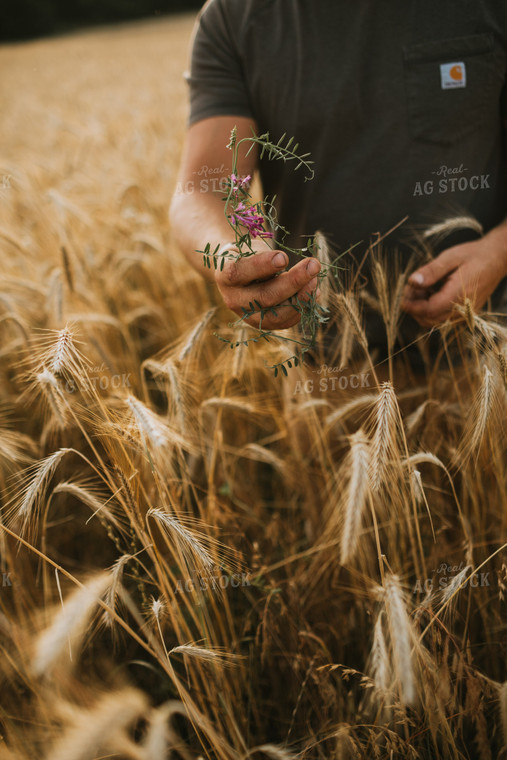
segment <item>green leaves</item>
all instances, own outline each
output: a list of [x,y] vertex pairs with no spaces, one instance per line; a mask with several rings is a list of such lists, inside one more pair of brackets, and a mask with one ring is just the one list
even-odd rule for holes
[[273,369],[275,378],[278,376],[279,372],[286,377],[288,376],[288,369],[291,369],[293,366],[296,367],[300,364],[300,359],[296,353],[293,356],[287,359],[280,363],[270,366],[270,369]]
[[276,143],[272,142],[268,132],[258,136],[253,132],[252,138],[244,138],[238,142],[238,146],[242,141],[251,140],[252,144],[246,155],[248,155],[255,145],[260,145],[260,157],[262,159],[266,153],[269,160],[298,161],[294,171],[304,166],[307,171],[305,182],[314,178],[314,171],[312,167],[313,161],[309,159],[310,153],[298,154],[299,143],[294,143],[294,137],[290,137],[284,144],[286,133],[283,134]]
[[[220,249],[220,243],[216,247],[212,253],[210,243],[207,243],[205,247],[204,251],[195,251],[203,254],[203,263],[206,268],[211,269],[211,264],[212,260],[215,271],[218,266],[218,253]],[[219,258],[221,258],[221,268],[222,270],[225,262],[225,257],[223,256]]]

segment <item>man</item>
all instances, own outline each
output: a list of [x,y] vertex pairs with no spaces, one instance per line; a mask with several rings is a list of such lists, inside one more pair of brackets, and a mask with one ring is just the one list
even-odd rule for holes
[[[258,153],[241,154],[237,173],[251,176],[259,168],[264,193],[275,196],[280,223],[291,232],[290,243],[301,246],[302,237],[321,229],[337,252],[356,246],[341,263],[354,274],[363,258],[373,232],[383,234],[408,217],[385,242],[407,252],[408,232],[458,213],[475,216],[486,233],[478,239],[461,239],[411,274],[402,307],[410,317],[425,326],[437,325],[450,317],[454,303],[469,297],[477,309],[486,305],[494,309],[501,300],[507,274],[507,165],[504,125],[507,109],[507,3],[502,0],[246,0],[210,0],[202,10],[194,34],[190,75],[190,119],[178,183],[171,207],[172,227],[190,263],[216,284],[226,305],[238,314],[255,298],[263,307],[278,306],[295,294],[305,298],[317,287],[318,261],[303,258],[286,271],[287,255],[270,249],[266,241],[256,241],[257,256],[226,262],[223,271],[204,268],[199,253],[208,242],[227,251],[234,239],[224,214],[223,193],[212,191],[216,184],[199,182],[198,178],[229,174],[232,154],[226,147],[232,126],[237,125],[239,138],[268,131],[275,142],[283,133],[293,137],[314,161],[315,177],[310,183],[288,163],[258,159]],[[281,329],[295,324],[299,315],[287,305],[262,320],[264,329]],[[258,317],[250,317],[250,324],[258,325]]]

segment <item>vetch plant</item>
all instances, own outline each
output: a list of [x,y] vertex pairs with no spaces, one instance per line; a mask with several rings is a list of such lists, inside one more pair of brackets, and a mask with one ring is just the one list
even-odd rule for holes
[[[237,130],[234,126],[228,146],[232,151],[232,171],[227,180],[227,195],[223,198],[225,216],[234,233],[234,244],[228,251],[220,252],[220,243],[212,251],[209,242],[202,253],[205,267],[223,270],[226,259],[236,260],[256,253],[252,242],[257,238],[272,242],[272,247],[300,257],[318,257],[319,245],[315,237],[308,236],[306,247],[294,248],[284,243],[289,233],[277,220],[275,205],[276,196],[253,204],[250,193],[251,176],[238,177],[239,146],[244,142],[251,142],[247,156],[256,144],[260,147],[260,159],[266,154],[270,160],[296,161],[295,171],[303,166],[306,171],[305,182],[314,178],[310,153],[298,154],[299,146],[292,137],[285,142],[285,133],[275,144],[270,138],[268,132],[237,140]],[[292,336],[276,334],[276,338],[295,344],[294,355],[271,367],[276,377],[280,369],[283,375],[288,375],[287,369],[299,364],[307,352],[315,346],[319,326],[329,320],[328,310],[317,301],[316,289],[305,302],[296,296],[288,298],[288,304],[300,314],[301,339]],[[262,340],[269,341],[276,333],[262,328],[263,318],[269,313],[277,315],[276,307],[262,307],[256,299],[243,309],[243,314],[235,325],[256,314],[261,315],[257,336],[239,341],[231,341],[221,335],[216,336],[233,348]],[[321,261],[322,267],[317,277],[320,281],[328,276],[331,270],[340,269],[337,265]]]

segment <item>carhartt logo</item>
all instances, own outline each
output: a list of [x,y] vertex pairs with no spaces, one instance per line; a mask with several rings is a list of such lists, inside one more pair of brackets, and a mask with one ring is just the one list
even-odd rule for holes
[[466,68],[464,62],[453,62],[455,63],[442,64],[440,65],[441,79],[441,85],[442,89],[461,88],[466,87]]

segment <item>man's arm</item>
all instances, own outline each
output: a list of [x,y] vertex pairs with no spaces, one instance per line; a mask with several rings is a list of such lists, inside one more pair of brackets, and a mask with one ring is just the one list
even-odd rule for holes
[[[244,117],[218,116],[201,120],[189,127],[185,143],[176,191],[173,197],[170,210],[170,220],[176,240],[192,267],[216,284],[227,306],[241,316],[251,301],[257,300],[263,308],[279,306],[293,295],[306,300],[317,287],[317,275],[321,265],[314,259],[304,259],[287,271],[288,258],[285,253],[272,250],[264,240],[258,238],[253,241],[256,254],[236,261],[227,260],[222,271],[204,266],[201,252],[209,242],[213,251],[218,244],[223,248],[234,243],[234,234],[224,215],[223,192],[217,192],[219,181],[231,173],[232,152],[227,148],[232,128],[237,125],[237,140],[252,136],[252,129],[256,130],[255,121]],[[264,329],[283,329],[296,324],[300,316],[290,305],[277,308],[278,316],[266,315],[261,323]],[[257,152],[253,150],[246,156],[250,144],[246,143],[238,158],[238,176],[254,175],[257,165]],[[247,320],[250,325],[259,326],[259,315]]]
[[[477,310],[483,306],[507,273],[507,219],[504,222],[490,231],[479,240],[457,245],[442,252],[431,262],[420,268],[409,277],[403,308],[424,326],[431,326],[443,322],[451,315],[454,304],[469,298]],[[439,290],[433,293],[431,287],[446,278]]]

